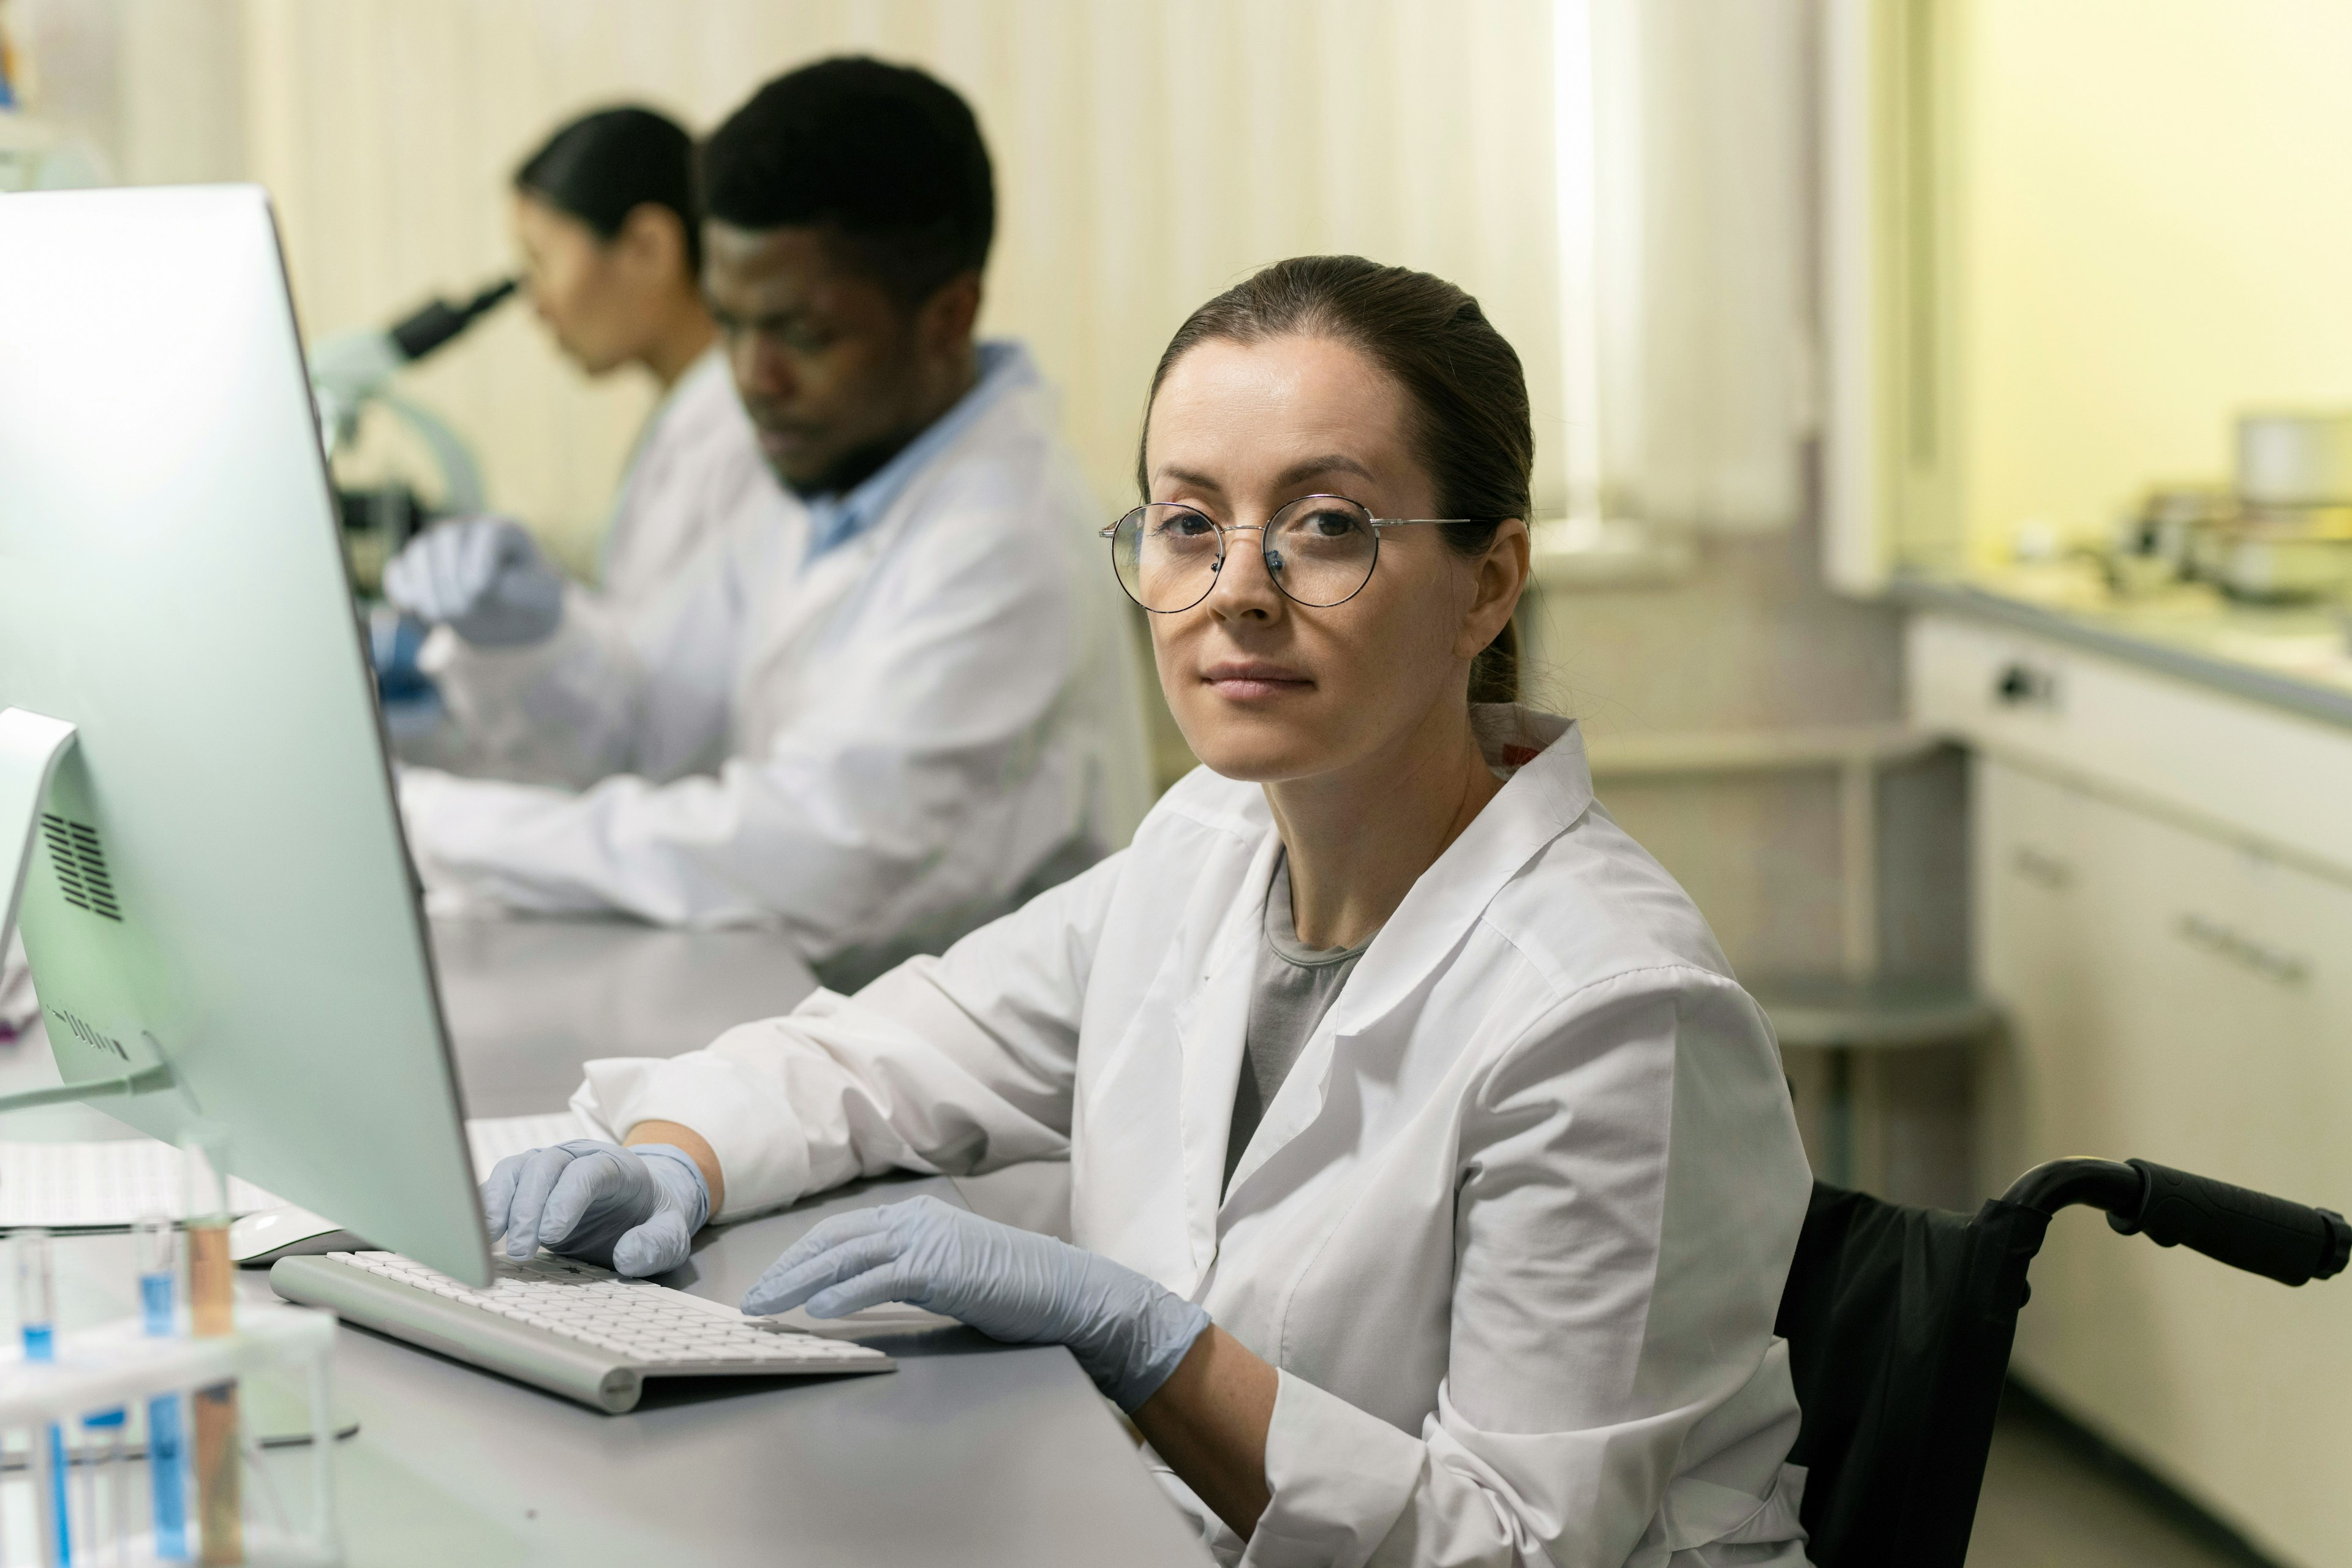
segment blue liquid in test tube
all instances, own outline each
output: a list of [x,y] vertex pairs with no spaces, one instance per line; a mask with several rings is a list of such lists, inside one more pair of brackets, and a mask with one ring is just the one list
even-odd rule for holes
[[[25,1359],[28,1363],[55,1361],[54,1287],[47,1231],[29,1228],[16,1234],[14,1247],[19,1314]],[[43,1543],[47,1561],[63,1565],[72,1562],[68,1497],[68,1468],[61,1426],[52,1424],[34,1439],[47,1445],[47,1497],[43,1500]]]
[[[154,1552],[160,1561],[185,1561],[189,1556],[186,1517],[186,1457],[181,1397],[175,1394],[152,1399],[147,1405],[149,1466]],[[158,1217],[142,1219],[135,1228],[144,1331],[152,1337],[169,1337],[176,1332],[174,1237],[170,1221]]]

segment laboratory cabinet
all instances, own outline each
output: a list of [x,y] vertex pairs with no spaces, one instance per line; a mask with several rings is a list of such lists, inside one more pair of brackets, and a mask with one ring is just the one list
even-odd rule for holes
[[[2306,773],[2235,796],[2212,792],[2216,778],[2260,780],[2263,756],[2194,759],[2215,745],[2271,745],[2270,768],[2286,760],[2352,780],[2352,737],[2248,704],[2205,724],[2230,698],[2076,650],[1960,622],[1914,629],[1910,679],[1914,715],[1970,743],[1974,946],[1980,984],[2006,1012],[2005,1037],[1987,1048],[1977,1083],[1980,1178],[1990,1191],[2037,1162],[2065,1154],[2139,1156],[2332,1207],[2352,1205],[2352,874],[2320,846],[2272,838],[2315,781]],[[2352,1280],[2293,1289],[2109,1233],[2095,1211],[2063,1214],[2034,1268],[2013,1364],[2039,1388],[2286,1563],[2352,1563]],[[2107,732],[2128,717],[2160,728],[2138,738]],[[2167,752],[2189,759],[2158,779],[2148,763]]]

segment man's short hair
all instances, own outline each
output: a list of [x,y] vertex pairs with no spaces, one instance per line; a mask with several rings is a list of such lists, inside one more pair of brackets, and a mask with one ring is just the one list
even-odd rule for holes
[[971,109],[954,90],[923,71],[858,56],[821,60],[770,81],[711,135],[703,151],[704,210],[709,217],[749,231],[795,226],[829,229],[845,248],[845,258],[911,309],[960,274],[982,270],[994,233],[994,193],[990,158]]

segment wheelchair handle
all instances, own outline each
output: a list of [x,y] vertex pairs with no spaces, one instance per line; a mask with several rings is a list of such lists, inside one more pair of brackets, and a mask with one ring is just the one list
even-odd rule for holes
[[2109,1226],[2122,1235],[2143,1232],[2162,1247],[2183,1244],[2222,1263],[2293,1286],[2337,1274],[2352,1260],[2352,1226],[2340,1215],[2135,1158],[2127,1163],[2146,1179],[2145,1198],[2136,1215],[2109,1211]]
[[2123,1235],[2144,1233],[2162,1247],[2183,1244],[2224,1264],[2294,1286],[2336,1275],[2352,1262],[2352,1226],[2342,1215],[2141,1160],[2120,1163],[2084,1157],[2051,1161],[2026,1173],[2004,1194],[2004,1200],[2051,1214],[2077,1204],[2106,1210],[2110,1227]]

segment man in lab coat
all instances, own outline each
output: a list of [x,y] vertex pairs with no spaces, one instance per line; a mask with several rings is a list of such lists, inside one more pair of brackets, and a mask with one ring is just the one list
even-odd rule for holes
[[574,751],[581,776],[610,775],[579,793],[410,769],[400,784],[410,841],[435,907],[625,913],[671,925],[780,925],[840,985],[950,941],[1123,844],[1148,802],[1138,684],[1119,606],[1102,590],[1096,507],[1055,433],[1053,403],[1021,347],[973,340],[994,206],[989,158],[970,110],[950,89],[913,69],[842,58],[771,81],[714,134],[705,152],[705,281],[737,386],[782,489],[771,505],[733,520],[655,605],[621,618],[574,589],[552,593],[527,548],[483,563],[471,611],[437,673],[457,711],[520,717]]

